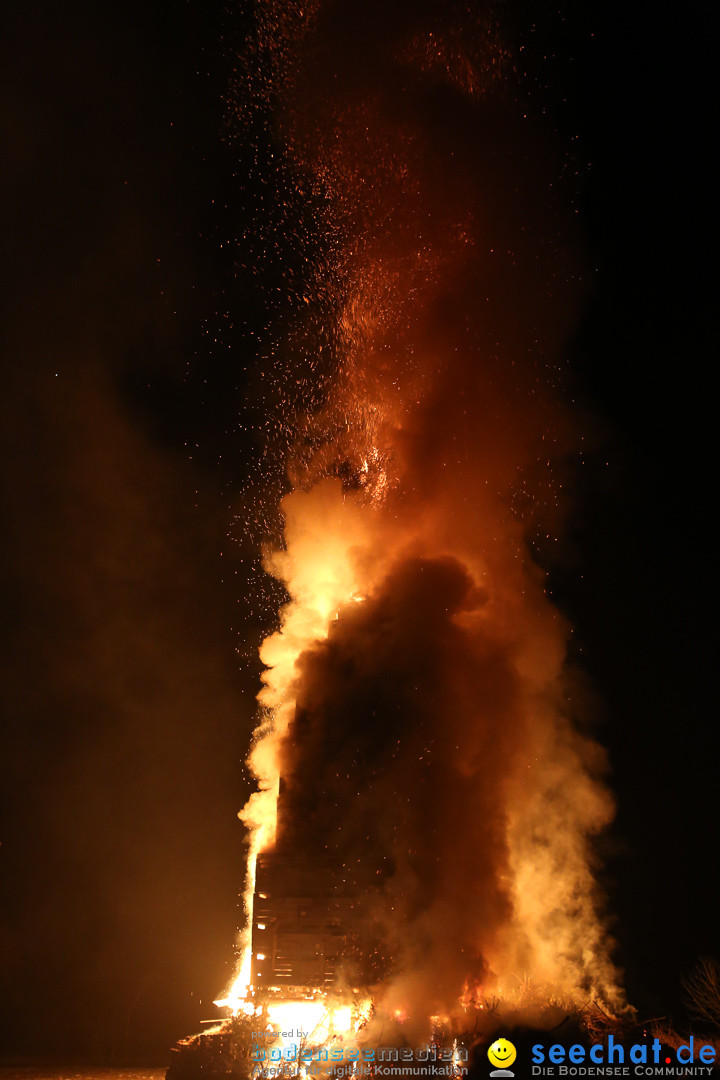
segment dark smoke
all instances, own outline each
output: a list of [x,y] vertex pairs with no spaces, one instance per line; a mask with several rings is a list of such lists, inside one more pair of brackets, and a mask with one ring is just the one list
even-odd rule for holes
[[346,610],[333,625],[327,641],[304,653],[298,660],[297,715],[285,741],[281,769],[286,783],[281,802],[282,823],[278,845],[309,856],[333,855],[352,866],[358,859],[382,870],[383,903],[375,913],[382,926],[388,958],[400,969],[424,970],[437,994],[435,1005],[460,997],[469,970],[479,978],[485,975],[483,954],[470,944],[462,954],[453,939],[460,921],[468,943],[493,937],[510,910],[510,900],[500,884],[508,873],[501,788],[507,779],[508,761],[522,755],[524,722],[510,657],[491,641],[472,634],[457,623],[456,616],[483,608],[484,596],[458,561],[410,558],[395,565],[371,599]]

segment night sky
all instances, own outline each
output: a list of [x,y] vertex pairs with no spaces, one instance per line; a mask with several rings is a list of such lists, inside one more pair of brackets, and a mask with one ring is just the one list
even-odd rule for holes
[[[225,98],[249,17],[242,5],[110,3],[9,5],[2,40],[5,248],[2,395],[3,718],[0,751],[0,1056],[159,1060],[176,1038],[196,1029],[231,974],[243,868],[243,831],[235,815],[249,792],[242,765],[252,727],[258,670],[253,651],[270,618],[257,568],[256,531],[241,528],[263,452],[257,386],[257,335],[282,312],[272,265],[254,274],[248,210],[255,197]],[[716,474],[714,170],[717,16],[708,4],[651,12],[642,5],[545,5],[512,5],[512,31],[526,41],[530,98],[582,173],[573,184],[593,289],[567,351],[587,425],[589,452],[577,478],[568,539],[549,567],[554,598],[576,625],[577,659],[590,679],[598,737],[609,749],[619,815],[604,843],[604,880],[630,999],[644,1016],[672,1015],[681,1025],[680,978],[704,952],[720,955],[714,878],[717,861],[716,667],[717,623],[716,531],[711,522]]]

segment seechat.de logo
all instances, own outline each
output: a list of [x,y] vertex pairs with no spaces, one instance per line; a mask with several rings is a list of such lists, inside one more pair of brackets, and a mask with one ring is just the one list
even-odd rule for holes
[[514,1077],[514,1073],[507,1067],[514,1063],[517,1055],[515,1046],[508,1040],[504,1038],[499,1038],[488,1048],[488,1057],[491,1065],[495,1066],[494,1070],[490,1072],[490,1077]]

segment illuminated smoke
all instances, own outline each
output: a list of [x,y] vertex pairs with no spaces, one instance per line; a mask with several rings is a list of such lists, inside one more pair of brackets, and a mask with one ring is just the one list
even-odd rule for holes
[[[621,1001],[592,871],[592,837],[611,821],[613,803],[603,783],[604,754],[574,723],[565,666],[570,627],[548,597],[532,541],[553,542],[562,524],[565,465],[577,445],[557,355],[572,323],[579,277],[567,224],[552,194],[557,167],[523,113],[511,75],[513,60],[490,8],[428,3],[292,5],[264,4],[244,75],[244,102],[274,102],[273,122],[284,151],[282,168],[313,207],[319,242],[291,333],[293,359],[276,368],[278,412],[295,433],[285,464],[294,490],[283,499],[284,546],[267,557],[267,568],[290,594],[278,630],[263,643],[263,717],[250,760],[261,787],[243,812],[255,853],[284,838],[297,853],[338,855],[347,863],[379,868],[380,885],[365,902],[377,939],[378,1000],[420,1016],[451,1012],[459,1000],[496,993],[511,996],[522,982],[547,997],[596,995],[612,1007]],[[317,386],[300,418],[285,379]],[[276,823],[278,780],[284,778],[282,820]]]

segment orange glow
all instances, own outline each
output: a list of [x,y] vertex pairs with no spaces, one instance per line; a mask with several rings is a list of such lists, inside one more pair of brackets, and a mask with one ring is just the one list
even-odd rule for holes
[[339,1033],[344,1033],[350,1031],[352,1027],[352,1010],[350,1006],[334,1009],[332,1013],[332,1026],[334,1030]]
[[295,1033],[301,1031],[309,1036],[313,1035],[320,1025],[327,1023],[327,1009],[323,1002],[319,1001],[284,1001],[270,1004],[267,1011],[269,1019],[274,1028]]

